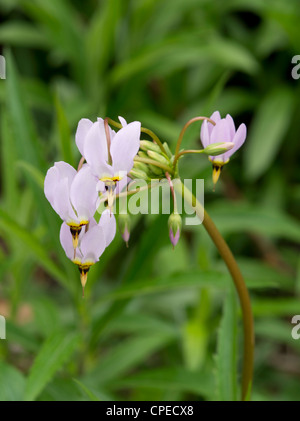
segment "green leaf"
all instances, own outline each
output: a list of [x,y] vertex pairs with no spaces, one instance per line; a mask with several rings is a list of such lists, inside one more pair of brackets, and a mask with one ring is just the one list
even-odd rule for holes
[[292,315],[299,314],[299,298],[271,298],[273,299],[267,298],[257,298],[254,300],[252,300],[252,306],[253,312],[256,317],[265,317],[269,315],[276,316],[285,316],[289,317]]
[[156,293],[181,288],[209,287],[216,288],[227,288],[229,278],[226,273],[211,271],[191,270],[178,273],[167,276],[147,279],[143,279],[124,285],[105,295],[104,294],[100,301],[115,300],[121,300],[127,298]]
[[91,401],[100,401],[100,397],[99,399],[94,392],[77,379],[73,379],[74,381],[80,388],[89,399]]
[[60,102],[59,98],[56,94],[55,101],[56,113],[57,117],[59,136],[59,144],[61,155],[63,160],[71,165],[75,164],[74,163],[74,159],[72,151],[71,132],[69,124],[62,106]]
[[24,396],[24,401],[31,401],[36,399],[46,385],[56,373],[72,355],[78,345],[79,339],[79,335],[60,333],[55,333],[45,342],[37,356],[31,368],[26,384]]
[[43,35],[39,29],[30,24],[20,21],[11,21],[13,22],[2,23],[0,30],[0,40],[1,44],[9,46],[28,46],[34,48],[40,47],[44,48],[49,45],[47,38]]
[[300,225],[297,220],[282,212],[275,208],[254,206],[250,204],[242,202],[234,202],[218,201],[217,205],[209,206],[209,212],[218,228],[223,234],[247,232],[253,232],[265,235],[271,238],[282,238],[298,242],[300,237]]
[[25,385],[25,379],[22,373],[15,368],[3,362],[0,362],[0,401],[21,401]]
[[106,384],[114,379],[122,377],[126,373],[146,360],[155,352],[161,349],[174,340],[174,334],[150,333],[152,334],[145,334],[125,340],[119,345],[110,350],[108,354],[101,359],[99,364],[90,371],[82,380],[89,386]]
[[20,168],[26,172],[39,187],[42,190],[44,190],[44,175],[35,167],[29,163],[24,161],[17,161],[16,163],[16,167],[19,168]]
[[50,274],[56,279],[62,283],[65,287],[69,288],[70,284],[68,279],[64,272],[48,257],[48,253],[41,244],[39,240],[26,228],[23,227],[11,218],[8,213],[1,209],[0,210],[0,228],[10,235],[17,237],[30,251],[33,255],[39,264]]
[[237,401],[237,301],[234,290],[232,288],[227,294],[224,306],[223,315],[218,335],[217,356],[216,355],[217,369],[217,379],[218,399],[224,401]]
[[282,143],[289,141],[285,137],[289,126],[293,110],[294,98],[290,90],[285,87],[277,87],[270,91],[263,100],[257,111],[253,122],[250,128],[248,137],[246,141],[245,151],[244,155],[245,159],[245,171],[248,178],[254,180],[264,174],[269,168],[273,162],[277,154]]
[[211,400],[214,392],[213,377],[211,372],[199,370],[194,372],[180,368],[174,367],[169,368],[161,367],[157,369],[149,369],[127,376],[123,379],[117,379],[112,382],[110,386],[114,389],[134,388],[138,389],[142,388],[153,389],[161,389],[170,391],[174,394],[175,391],[180,391],[195,394]]

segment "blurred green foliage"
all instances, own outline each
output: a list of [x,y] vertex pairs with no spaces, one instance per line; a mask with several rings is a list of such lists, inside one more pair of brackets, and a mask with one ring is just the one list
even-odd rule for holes
[[[0,400],[89,400],[118,399],[141,400],[235,400],[239,397],[241,342],[240,314],[227,271],[202,227],[185,227],[180,241],[174,251],[168,241],[167,216],[134,217],[129,251],[125,246],[119,234],[89,275],[86,298],[82,301],[78,272],[65,256],[58,239],[60,221],[44,197],[43,180],[48,167],[60,159],[76,165],[79,159],[73,136],[79,119],[122,115],[129,121],[139,120],[174,147],[182,125],[195,115],[209,115],[216,109],[233,115],[237,123],[245,122],[248,127],[248,140],[223,172],[216,193],[212,193],[210,162],[200,156],[186,157],[180,164],[181,175],[186,178],[205,178],[207,208],[235,254],[251,292],[256,328],[256,352],[253,400],[299,400],[300,342],[291,338],[291,317],[300,313],[300,262],[299,258],[300,230],[299,122],[300,82],[291,78],[292,56],[300,53],[299,0],[106,0],[69,1],[65,0],[1,0],[0,40],[7,65],[7,80],[0,80],[1,188],[0,233],[0,313],[7,316],[7,341],[0,340]],[[199,148],[199,127],[196,123],[186,134],[184,146]]]

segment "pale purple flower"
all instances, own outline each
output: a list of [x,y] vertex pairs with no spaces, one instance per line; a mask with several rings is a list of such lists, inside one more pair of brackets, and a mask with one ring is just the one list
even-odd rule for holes
[[120,180],[125,179],[127,184],[127,175],[133,167],[133,159],[139,149],[141,123],[136,121],[128,124],[124,118],[119,117],[122,127],[117,133],[108,126],[108,137],[105,128],[105,123],[103,119],[99,117],[95,123],[87,119],[81,119],[78,125],[75,138],[77,146],[82,155],[90,166],[93,173],[98,179],[97,191],[103,193],[107,190],[108,206],[112,208],[114,197],[114,191]]
[[232,155],[242,146],[245,141],[247,132],[245,124],[243,122],[236,131],[234,122],[231,116],[228,113],[225,118],[221,118],[219,111],[215,111],[210,118],[212,120],[217,124],[215,126],[206,120],[204,120],[201,127],[200,137],[204,148],[211,144],[221,142],[231,142],[234,144],[233,148],[222,154],[215,156],[208,156],[213,165],[213,175],[214,185],[217,182],[223,165],[227,163]]
[[116,221],[114,215],[111,215],[109,210],[105,210],[102,214],[98,225],[94,218],[91,219],[88,226],[88,231],[87,227],[81,230],[78,237],[78,245],[76,249],[73,248],[73,240],[68,225],[64,222],[61,227],[60,234],[60,241],[65,252],[68,258],[78,266],[80,272],[82,285],[84,288],[87,278],[87,274],[91,266],[99,260],[105,249],[112,241],[116,232]]
[[86,160],[91,167],[92,172],[97,176],[99,180],[105,181],[118,181],[123,178],[124,174],[129,172],[133,166],[133,159],[139,150],[140,140],[140,132],[141,124],[137,121],[127,124],[124,119],[121,119],[123,127],[116,133],[109,127],[110,139],[110,145],[108,150],[108,141],[106,135],[104,122],[101,118],[91,126],[86,135],[84,142],[84,156]]
[[246,132],[247,132],[245,124],[243,122],[236,131],[234,122],[231,116],[228,113],[225,118],[221,118],[219,111],[215,111],[211,116],[210,119],[216,122],[215,126],[211,123],[206,120],[203,121],[201,128],[201,132],[200,136],[204,148],[213,143],[222,142],[230,142],[234,143],[234,147],[228,151],[220,155],[214,156],[210,156],[210,160],[222,163],[227,163],[229,159],[243,144],[246,138]]
[[78,236],[82,226],[86,225],[96,212],[96,203],[98,195],[96,189],[97,180],[88,165],[84,165],[80,171],[78,172],[70,165],[62,161],[56,162],[54,166],[49,169],[45,178],[44,187],[45,195],[53,208],[56,212],[66,223],[70,228],[74,238],[74,247],[76,247]]

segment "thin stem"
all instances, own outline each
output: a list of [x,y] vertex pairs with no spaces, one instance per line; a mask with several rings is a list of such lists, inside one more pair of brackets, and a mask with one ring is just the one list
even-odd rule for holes
[[229,271],[233,280],[237,292],[239,297],[242,313],[244,332],[244,351],[243,360],[242,383],[242,400],[246,400],[250,396],[252,384],[254,352],[254,325],[250,299],[249,294],[242,275],[233,255],[227,244],[208,214],[192,193],[185,187],[183,183],[179,184],[175,184],[175,188],[177,187],[187,202],[194,207],[199,218],[201,219],[204,213],[203,225],[217,248]]
[[179,153],[181,143],[185,132],[188,127],[193,123],[197,121],[202,121],[206,120],[210,122],[210,123],[214,125],[216,124],[214,121],[207,117],[202,116],[198,116],[189,120],[184,126],[180,133],[177,143],[175,153],[174,167],[175,169],[175,165],[178,158],[177,157]]
[[156,134],[152,131],[146,128],[142,127],[141,130],[141,132],[148,134],[158,145],[163,153],[167,156],[169,156],[168,155],[162,143]]
[[200,150],[185,150],[178,153],[179,154],[175,156],[173,164],[174,167],[174,169],[178,160],[182,155],[189,154],[198,154],[203,153],[204,150],[202,149]]
[[172,174],[174,173],[173,169],[166,165],[155,160],[149,158],[145,158],[137,156],[135,158],[134,156],[134,161],[154,165],[164,170],[165,171],[171,172]]
[[173,200],[174,206],[174,213],[177,213],[177,202],[175,193],[174,188],[174,186],[170,176],[168,172],[165,173],[167,179],[169,183],[170,188]]
[[[168,156],[166,151],[162,143],[158,137],[154,132],[149,129],[142,127],[141,128],[141,132],[148,134],[154,141],[156,143],[157,143],[163,153],[167,156]],[[116,127],[121,129],[122,127],[123,126],[119,123],[115,121],[110,118],[107,118],[108,123]]]

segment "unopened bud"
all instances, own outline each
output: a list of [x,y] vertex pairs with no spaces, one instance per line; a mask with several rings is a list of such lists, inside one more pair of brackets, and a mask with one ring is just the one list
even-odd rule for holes
[[171,150],[170,150],[168,145],[166,141],[165,143],[164,141],[163,146],[166,152],[168,157],[171,159],[173,155],[172,154]]
[[149,163],[149,168],[154,175],[154,176],[158,176],[161,177],[164,173],[164,171],[160,168],[154,165],[150,164]]
[[149,179],[149,177],[143,170],[132,168],[130,172],[129,171],[129,176],[135,179],[140,179],[148,181]]
[[139,157],[144,158],[148,158],[147,152],[146,154],[144,151],[139,151],[138,154]]
[[150,158],[159,162],[166,165],[170,165],[170,163],[168,159],[160,153],[159,153],[149,150],[147,153]]
[[182,219],[180,215],[176,213],[172,213],[170,216],[168,221],[169,233],[170,240],[173,246],[173,248],[175,247],[179,239],[181,231],[182,223]]
[[147,152],[150,150],[156,152],[161,152],[161,150],[159,146],[153,142],[146,140],[141,140],[140,143],[140,149]]
[[127,248],[130,236],[130,215],[128,214],[120,214],[118,217],[118,221],[119,229],[123,239],[125,241]]
[[147,174],[149,170],[148,165],[142,162],[134,161],[134,163],[133,168],[136,169],[144,171]]
[[205,148],[203,149],[203,153],[204,153],[211,156],[216,156],[224,153],[230,150],[234,147],[234,143],[232,142],[220,142],[216,143],[213,143],[209,145]]

